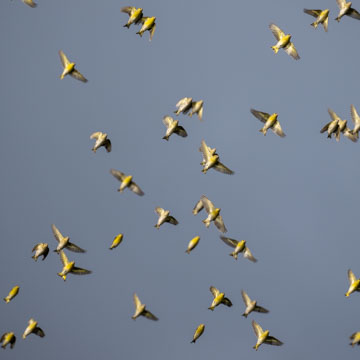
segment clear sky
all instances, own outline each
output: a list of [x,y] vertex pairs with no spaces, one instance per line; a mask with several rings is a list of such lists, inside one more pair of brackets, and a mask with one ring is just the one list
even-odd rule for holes
[[[345,299],[348,267],[360,278],[358,226],[359,217],[358,192],[360,181],[359,146],[342,137],[339,143],[318,132],[330,119],[326,109],[330,107],[351,126],[350,103],[360,110],[358,71],[360,21],[345,16],[339,24],[334,20],[338,12],[336,1],[262,1],[155,0],[130,3],[115,1],[38,0],[38,8],[32,9],[18,0],[0,2],[1,83],[0,88],[1,152],[0,195],[2,250],[0,254],[1,298],[17,283],[20,287],[19,295],[8,304],[0,303],[0,332],[14,331],[18,339],[14,350],[1,351],[1,359],[57,359],[216,359],[220,357],[252,359],[359,358],[359,349],[348,346],[348,337],[360,328],[358,313],[360,298],[358,292]],[[203,193],[219,207],[230,237],[246,240],[258,262],[254,264],[241,257],[235,261],[213,225],[207,230],[202,222],[205,212],[193,217],[191,210]],[[161,139],[165,132],[162,116],[171,115],[179,98],[204,99],[204,122],[180,114],[178,118],[189,134],[186,139],[173,135],[168,142]],[[78,266],[93,270],[93,274],[81,277],[70,275],[65,283],[56,275],[62,267],[51,230],[52,222],[78,246],[88,249],[86,254],[66,253]],[[129,17],[119,11],[126,4],[144,8],[144,16],[156,16],[157,28],[152,42],[135,34],[139,27],[123,28]],[[236,172],[232,177],[211,170],[205,175],[201,173],[199,146],[202,139],[217,150],[223,163]],[[295,61],[281,50],[276,56],[270,48],[276,41],[268,27],[273,22],[290,35],[302,59]],[[263,125],[249,113],[250,107],[270,113],[277,112],[286,137],[282,139],[270,131],[265,137],[258,131]],[[250,323],[253,318],[285,344],[281,347],[262,345],[257,353],[251,347],[257,342]],[[129,191],[118,194],[119,182],[108,172],[112,167],[131,175],[146,194],[142,198]],[[89,81],[86,85],[72,78],[59,79],[62,69],[58,54],[61,48]],[[315,19],[303,13],[303,8],[330,8],[329,32],[309,26]],[[253,314],[244,319],[241,288],[271,312],[267,314]],[[108,155],[103,148],[94,155],[89,135],[96,130],[108,133],[114,148]],[[142,317],[132,321],[134,292],[160,320],[154,323]],[[222,289],[234,307],[218,306],[213,313],[207,309],[212,301],[209,285]],[[170,210],[180,223],[177,227],[167,224],[156,230],[156,205]],[[31,249],[38,242],[47,242],[52,250],[45,262],[31,260]],[[20,339],[30,317],[34,317],[47,335],[42,339],[33,335]],[[205,332],[195,345],[189,343],[198,324],[205,323]],[[202,240],[190,255],[184,254],[189,240],[198,234]],[[115,235],[124,233],[123,243],[112,252],[108,249]],[[353,0],[353,6],[360,11],[360,0]]]

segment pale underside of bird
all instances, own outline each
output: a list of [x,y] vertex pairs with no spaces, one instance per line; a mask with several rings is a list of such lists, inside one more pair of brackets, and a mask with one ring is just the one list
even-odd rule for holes
[[202,172],[205,173],[210,169],[212,168],[217,171],[225,174],[232,175],[235,173],[227,167],[222,163],[221,164],[219,156],[216,152],[216,148],[213,149],[207,146],[204,140],[202,140],[201,145],[199,149],[200,153],[201,151],[203,156],[203,162],[202,160],[201,164],[203,167]]
[[351,342],[350,343],[349,345],[353,346],[358,345],[360,345],[360,332],[357,332],[353,333],[350,337]]
[[9,293],[3,300],[7,303],[9,303],[19,292],[20,287],[17,285],[15,286],[11,289]]
[[40,243],[38,244],[37,244],[33,247],[32,252],[36,251],[35,252],[35,253],[32,257],[36,262],[38,258],[38,257],[43,256],[42,260],[45,260],[49,252],[49,248],[47,243]]
[[276,25],[272,23],[269,26],[269,27],[275,37],[277,41],[275,45],[271,47],[273,50],[275,54],[282,48],[289,55],[295,60],[299,60],[300,58],[296,49],[294,45],[290,40],[291,40],[291,35],[285,35],[285,33]]
[[352,3],[350,2],[346,2],[346,0],[336,0],[339,8],[339,13],[337,17],[334,19],[337,20],[339,22],[342,17],[346,15],[355,19],[360,20],[360,14],[358,11],[351,7],[352,5]]
[[57,248],[53,251],[58,253],[62,250],[66,248],[67,250],[78,253],[84,253],[87,251],[72,243],[69,241],[70,239],[68,236],[64,237],[59,230],[53,223],[51,226],[53,234],[58,244]]
[[191,117],[193,116],[191,115],[197,114],[199,120],[202,121],[203,115],[203,100],[198,100],[200,101],[193,101],[191,104],[191,110],[188,115]]
[[121,12],[126,13],[130,16],[129,17],[128,22],[123,26],[128,28],[133,24],[138,24],[143,16],[143,9],[130,6],[126,6],[121,8]]
[[141,24],[142,22],[142,26],[141,29],[136,33],[139,34],[141,38],[143,34],[143,33],[147,31],[149,31],[150,34],[149,41],[151,41],[154,35],[155,30],[156,28],[156,24],[155,22],[156,18],[154,17],[142,17],[140,20]]
[[265,136],[268,130],[269,129],[270,129],[277,135],[281,137],[285,137],[286,136],[281,127],[280,123],[278,119],[278,114],[276,113],[271,114],[264,112],[259,111],[254,109],[250,109],[250,111],[253,115],[254,116],[264,124],[263,128],[258,131],[262,132],[264,136]]
[[218,289],[213,286],[210,286],[210,291],[212,294],[214,298],[211,305],[208,309],[212,310],[212,312],[215,308],[216,307],[221,304],[228,306],[226,307],[230,307],[232,306],[232,302],[227,298],[226,298],[224,293],[219,291]]
[[360,280],[359,278],[358,280],[350,268],[348,271],[349,288],[345,295],[347,297],[355,291],[360,292]]
[[31,318],[28,323],[28,325],[23,334],[22,337],[24,339],[29,335],[32,333],[40,337],[44,337],[45,335],[44,331],[39,327],[36,325],[39,323],[32,318]]
[[178,125],[180,121],[176,120],[175,120],[171,117],[166,115],[166,116],[163,117],[163,122],[164,124],[167,128],[165,136],[162,138],[168,141],[170,136],[174,133],[182,137],[187,137],[188,135],[186,131],[182,126]]
[[284,344],[279,340],[274,337],[269,335],[269,330],[264,331],[260,325],[252,319],[252,326],[256,336],[257,336],[257,342],[255,346],[253,348],[258,351],[259,346],[264,343],[267,344],[271,345],[280,346]]
[[62,64],[64,68],[63,72],[60,76],[60,79],[62,79],[67,75],[69,75],[76,79],[81,81],[85,83],[88,81],[75,67],[76,64],[72,62],[71,63],[62,50],[60,50],[59,53],[60,59]]
[[356,136],[357,140],[359,138],[360,124],[360,116],[359,116],[357,111],[353,104],[352,106],[351,104],[351,117],[354,124],[354,129],[353,127],[352,133]]
[[62,249],[59,253],[60,257],[60,259],[63,265],[63,269],[62,270],[58,275],[58,276],[62,277],[64,281],[66,281],[67,275],[71,273],[71,274],[78,275],[85,275],[90,274],[93,272],[91,271],[86,269],[80,268],[75,266],[75,261],[69,261],[64,251]]
[[10,348],[13,349],[14,345],[15,347],[16,337],[13,332],[7,332],[3,334],[0,339],[0,343],[2,343],[1,347],[4,349],[5,349],[8,344],[10,344]]
[[192,98],[184,97],[177,102],[176,107],[177,109],[173,112],[177,115],[181,114],[179,113],[187,114],[191,108],[192,106]]
[[201,195],[201,200],[208,215],[207,219],[202,220],[206,227],[209,227],[211,222],[214,222],[215,225],[218,229],[220,231],[223,233],[227,232],[222,216],[220,214],[221,209],[220,208],[216,208],[212,202],[204,195]]
[[32,0],[22,0],[22,2],[32,8],[33,8],[37,7],[37,3],[36,3]]
[[188,245],[187,250],[185,252],[189,254],[190,254],[190,253],[198,244],[200,240],[200,236],[197,236],[195,237],[191,240],[190,241]]
[[224,236],[220,236],[220,239],[229,246],[234,248],[233,252],[228,255],[233,256],[236,261],[239,253],[242,253],[244,258],[245,258],[253,262],[257,262],[257,260],[252,254],[250,250],[246,245],[246,241],[244,240],[239,241],[234,239],[229,238]]
[[241,315],[244,316],[245,318],[252,312],[267,313],[270,311],[266,309],[258,305],[257,306],[257,301],[253,300],[251,300],[247,293],[243,290],[241,292],[243,301],[244,301],[246,308],[243,314]]
[[170,215],[170,211],[168,210],[164,210],[163,208],[157,207],[156,206],[155,211],[159,217],[156,225],[153,226],[159,229],[161,225],[167,222],[173,225],[178,225],[178,221],[172,216]]
[[149,311],[146,309],[146,305],[141,303],[140,299],[139,298],[135,292],[133,295],[133,299],[135,308],[135,312],[131,319],[135,320],[137,317],[142,316],[146,317],[148,319],[156,321],[159,319]]
[[111,152],[111,149],[112,147],[110,139],[107,138],[107,134],[106,133],[98,132],[93,132],[95,133],[91,134],[90,139],[96,139],[95,143],[92,149],[93,152],[96,153],[96,150],[103,146],[106,150],[107,152]]
[[305,13],[312,16],[316,18],[315,22],[314,22],[310,25],[312,26],[316,29],[319,24],[322,24],[326,33],[328,30],[328,25],[329,13],[329,9],[322,10],[314,9],[304,9],[304,13]]
[[121,184],[118,190],[121,193],[124,189],[128,188],[137,195],[142,196],[144,195],[144,193],[141,189],[132,179],[133,177],[130,175],[126,175],[120,171],[119,170],[111,169],[110,172],[113,176],[121,182]]
[[202,335],[205,329],[205,325],[204,324],[200,324],[195,331],[194,336],[193,334],[193,338],[191,342],[191,343],[195,343],[198,338]]

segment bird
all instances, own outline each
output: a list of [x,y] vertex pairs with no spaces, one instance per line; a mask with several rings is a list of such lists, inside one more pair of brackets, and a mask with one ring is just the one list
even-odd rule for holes
[[351,293],[355,292],[356,291],[360,292],[360,279],[357,279],[351,269],[349,269],[348,272],[349,288],[347,292],[345,294],[346,297],[349,297]]
[[90,139],[96,139],[96,141],[92,149],[93,152],[96,153],[96,150],[100,148],[102,146],[104,146],[107,152],[111,152],[111,148],[112,148],[110,139],[107,138],[107,134],[106,133],[98,132],[93,132],[95,133],[91,134]]
[[193,338],[191,342],[191,343],[195,343],[198,338],[202,335],[205,329],[205,325],[204,324],[200,324],[197,328],[193,336]]
[[204,206],[207,213],[208,213],[208,217],[204,220],[203,221],[206,227],[209,227],[211,222],[213,221],[216,227],[223,233],[227,232],[227,230],[224,224],[224,222],[221,215],[220,214],[221,209],[219,208],[215,208],[214,204],[204,195],[201,195],[201,200]]
[[193,99],[192,98],[184,97],[177,102],[176,107],[178,109],[173,112],[177,115],[179,115],[180,113],[187,114],[192,107],[193,101]]
[[16,296],[19,292],[20,287],[17,285],[15,286],[11,289],[9,293],[4,299],[5,302],[8,303]]
[[70,239],[68,236],[64,237],[59,230],[53,223],[51,226],[53,234],[58,244],[57,248],[53,251],[58,253],[65,248],[70,251],[80,253],[84,253],[87,251],[74,244],[69,241]]
[[351,105],[351,117],[354,124],[354,128],[352,131],[353,134],[358,138],[359,138],[360,124],[360,117],[357,112],[356,107],[355,109],[354,105]]
[[322,24],[326,33],[328,30],[328,23],[329,9],[321,10],[304,9],[303,11],[307,14],[312,16],[316,18],[315,22],[314,22],[310,25],[312,26],[316,29],[319,24]]
[[109,249],[111,250],[115,248],[122,242],[123,238],[123,234],[119,233],[121,234],[116,235]]
[[253,115],[254,116],[264,124],[263,128],[258,131],[262,133],[265,137],[266,136],[267,130],[270,129],[277,135],[281,137],[285,137],[286,136],[282,129],[279,121],[278,120],[278,114],[276,113],[270,114],[253,109],[250,109],[250,111]]
[[234,239],[229,238],[224,236],[220,236],[220,239],[228,245],[234,248],[233,252],[228,255],[233,256],[236,261],[239,253],[243,253],[244,258],[245,258],[253,262],[257,262],[257,260],[252,254],[250,250],[246,245],[246,241],[244,240],[239,241]]
[[37,7],[37,3],[36,3],[32,0],[22,0],[22,2],[32,8],[33,8]]
[[136,183],[132,180],[134,176],[128,175],[126,175],[120,171],[119,170],[111,169],[110,172],[113,176],[121,182],[121,184],[118,190],[118,192],[122,193],[124,189],[128,187],[131,191],[140,196],[144,196],[144,193]]
[[251,300],[247,293],[243,290],[241,290],[242,298],[245,304],[246,308],[243,314],[241,315],[245,317],[245,318],[253,311],[261,313],[267,313],[270,311],[258,305],[257,306],[257,301],[253,300]]
[[216,308],[215,307],[219,305],[219,304],[223,304],[227,306],[227,307],[231,307],[232,306],[232,302],[227,298],[226,298],[224,293],[219,291],[218,289],[213,286],[210,286],[210,291],[212,294],[214,298],[211,305],[208,309],[212,311]]
[[274,337],[270,336],[269,335],[269,330],[264,331],[260,325],[253,320],[252,321],[252,325],[255,333],[257,337],[257,342],[255,346],[253,348],[258,351],[259,346],[264,343],[267,344],[271,345],[280,346],[284,344],[279,340]]
[[32,252],[36,251],[35,252],[35,253],[32,257],[36,262],[38,258],[38,257],[43,256],[42,260],[45,260],[49,252],[49,248],[47,243],[38,243],[33,247]]
[[201,164],[203,167],[202,172],[205,174],[208,170],[212,168],[217,171],[225,174],[232,175],[235,173],[219,161],[219,155],[216,153],[216,149],[212,149],[207,146],[204,140],[202,140],[199,150],[203,155],[203,160]]
[[356,134],[354,134],[352,130],[350,130],[347,126],[347,120],[339,120],[338,123],[338,127],[337,129],[335,139],[336,137],[336,141],[340,141],[340,135],[341,133],[350,140],[354,142],[357,142],[358,138],[357,138]]
[[63,265],[63,269],[62,270],[58,275],[58,276],[62,277],[65,282],[66,280],[67,274],[72,273],[70,274],[81,275],[85,275],[93,273],[89,270],[83,269],[84,268],[75,267],[75,261],[69,261],[64,251],[62,249],[59,254],[60,254],[60,259]]
[[273,46],[271,47],[273,50],[275,54],[279,51],[279,49],[283,48],[286,53],[296,60],[299,60],[300,58],[296,49],[294,45],[290,40],[291,40],[291,36],[290,34],[286,35],[285,34],[279,27],[272,23],[268,26],[277,40],[277,43]]
[[320,133],[325,133],[323,132],[327,131],[328,135],[327,137],[330,138],[334,132],[336,134],[337,129],[338,131],[339,124],[339,120],[341,120],[341,119],[333,110],[329,108],[328,111],[329,114],[332,120],[323,127],[320,131]]
[[39,323],[32,318],[28,321],[28,325],[23,334],[22,337],[24,340],[29,334],[33,333],[38,336],[40,337],[44,337],[45,335],[44,331],[39,327],[36,325]]
[[177,125],[179,124],[179,120],[175,120],[171,117],[166,115],[166,116],[163,117],[163,122],[164,124],[167,128],[165,136],[162,138],[168,141],[170,136],[174,133],[182,137],[187,137],[187,133],[185,129],[181,126]]
[[190,241],[188,245],[187,250],[185,252],[189,254],[190,254],[190,253],[198,244],[200,240],[200,236],[197,236],[195,237],[191,240]]
[[64,68],[63,72],[60,76],[60,79],[62,79],[67,75],[69,75],[76,79],[81,81],[85,83],[89,81],[75,68],[76,63],[70,62],[62,50],[60,50],[59,53],[60,59],[62,64]]
[[349,345],[353,346],[358,345],[360,345],[360,332],[356,332],[354,333],[350,336],[350,340],[352,340]]
[[339,13],[337,17],[334,19],[340,22],[340,19],[345,15],[349,16],[355,19],[360,20],[360,14],[358,11],[351,7],[352,6],[352,2],[346,2],[346,0],[336,0],[339,8]]
[[124,25],[122,26],[125,27],[130,28],[130,27],[134,22],[134,24],[138,24],[143,16],[143,9],[130,6],[126,6],[121,8],[121,12],[126,13],[130,16],[129,17],[128,22]]
[[146,305],[141,303],[140,299],[139,298],[135,292],[133,295],[133,299],[135,307],[135,312],[131,319],[135,320],[137,317],[142,316],[146,317],[148,319],[156,321],[159,319],[149,311],[147,310],[146,309]]
[[167,210],[162,209],[164,208],[157,207],[156,206],[155,211],[159,216],[158,220],[156,225],[153,226],[157,228],[158,230],[162,224],[166,222],[168,222],[173,225],[177,225],[178,223],[178,222],[174,217],[169,215],[171,211]]
[[203,100],[199,100],[191,103],[191,110],[189,114],[188,114],[191,118],[193,114],[197,114],[200,121],[202,121],[203,113]]
[[142,17],[139,21],[143,24],[140,30],[135,34],[139,34],[141,38],[142,36],[145,31],[149,31],[150,34],[149,41],[151,41],[153,37],[156,27],[156,22],[155,24],[156,17]]
[[204,206],[201,200],[201,198],[195,205],[192,211],[193,214],[196,215],[204,208]]
[[12,350],[15,345],[16,339],[16,335],[15,337],[14,332],[7,332],[3,334],[0,339],[0,343],[2,343],[1,347],[2,347],[4,350],[9,343]]

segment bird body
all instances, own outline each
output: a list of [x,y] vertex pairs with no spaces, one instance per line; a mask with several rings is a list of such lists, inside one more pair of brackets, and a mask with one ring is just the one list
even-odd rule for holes
[[4,299],[5,302],[8,303],[18,294],[20,287],[17,285],[15,286],[11,289],[9,293]]
[[191,342],[191,343],[195,343],[198,338],[203,334],[205,327],[205,325],[204,324],[200,324],[197,328],[193,336],[193,338]]
[[349,287],[348,290],[345,295],[347,297],[351,296],[349,295],[356,291],[360,292],[360,279],[357,279],[351,269],[349,269],[348,272]]
[[200,240],[200,236],[197,236],[195,237],[191,240],[190,241],[187,248],[186,253],[190,254],[190,253],[198,244]]
[[176,105],[177,108],[178,109],[173,112],[177,115],[181,114],[179,113],[187,114],[190,109],[191,109],[193,101],[192,102],[192,98],[185,97],[185,98],[180,99]]
[[156,17],[143,17],[139,20],[143,23],[142,24],[141,30],[136,33],[139,34],[141,38],[142,36],[145,31],[149,31],[150,32],[150,36],[149,41],[151,41],[153,37],[156,27],[156,22],[155,24]]
[[47,243],[38,243],[40,244],[36,244],[32,250],[33,253],[35,250],[35,254],[31,257],[36,261],[37,261],[38,257],[43,256],[42,260],[45,260],[49,252],[49,248]]
[[122,235],[121,233],[116,236],[115,237],[109,249],[111,250],[115,248],[122,242],[123,238],[123,233]]
[[121,12],[127,13],[129,16],[128,22],[123,26],[129,28],[133,23],[136,24],[138,24],[143,16],[143,9],[130,6],[126,6],[121,9]]
[[22,337],[24,339],[29,335],[32,333],[41,337],[44,337],[45,335],[45,334],[41,328],[37,326],[39,324],[32,318],[31,318],[28,323],[28,325],[23,334]]
[[4,350],[9,343],[10,345],[11,350],[14,346],[16,341],[16,337],[13,332],[7,332],[2,335],[0,339],[0,343],[2,343],[1,347],[2,347]]
[[352,340],[350,344],[351,346],[360,345],[360,332],[357,332],[353,333],[350,337],[351,341]]
[[32,8],[38,7],[37,6],[37,4],[32,0],[22,0],[22,2]]
[[329,13],[329,9],[322,10],[318,10],[304,9],[304,11],[305,13],[314,17],[316,17],[316,20],[310,25],[314,27],[315,28],[317,28],[319,24],[322,24],[326,33],[328,30],[328,23]]

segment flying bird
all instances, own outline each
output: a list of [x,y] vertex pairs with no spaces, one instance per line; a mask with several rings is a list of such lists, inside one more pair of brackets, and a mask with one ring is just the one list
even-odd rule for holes
[[201,164],[203,167],[202,172],[205,173],[210,169],[212,168],[217,171],[222,173],[231,175],[235,173],[219,161],[219,156],[216,152],[216,149],[212,149],[206,145],[205,141],[203,139],[199,150],[203,155],[203,160]]
[[285,137],[286,136],[282,129],[279,121],[278,120],[278,114],[276,113],[270,114],[253,109],[250,109],[250,111],[253,115],[254,116],[264,124],[263,128],[258,131],[262,133],[265,137],[268,130],[269,129],[270,129],[277,135],[281,137]]
[[37,261],[38,257],[43,256],[42,260],[45,260],[49,252],[49,248],[47,243],[38,243],[40,244],[36,244],[32,250],[33,253],[35,250],[35,254],[31,257],[36,261]]
[[358,20],[360,20],[360,15],[358,11],[351,7],[352,5],[352,3],[350,2],[346,2],[346,0],[336,0],[339,8],[339,13],[337,17],[334,19],[337,20],[339,22],[342,17],[346,15]]
[[93,273],[89,270],[83,269],[84,268],[75,267],[75,261],[69,261],[64,251],[62,249],[60,252],[60,259],[63,265],[63,269],[62,270],[58,275],[63,278],[64,281],[66,281],[67,274],[72,273],[70,274],[81,275],[85,275]]
[[348,272],[349,288],[345,295],[347,297],[349,297],[353,292],[358,291],[359,293],[360,289],[360,279],[357,279],[351,269],[349,269]]
[[192,102],[193,104],[192,98],[191,98],[186,97],[179,100],[176,105],[177,110],[176,110],[173,112],[177,115],[179,115],[180,113],[187,114],[192,107]]
[[13,332],[7,332],[3,334],[0,339],[0,343],[2,343],[1,347],[4,349],[5,349],[8,344],[10,344],[10,348],[13,349],[14,345],[15,347],[16,337]]
[[219,304],[223,304],[227,306],[227,307],[231,307],[232,306],[232,302],[227,298],[226,298],[224,293],[222,292],[221,292],[213,286],[210,286],[210,291],[212,294],[214,298],[211,305],[208,309],[212,310],[213,311],[217,305],[218,306]]
[[314,22],[310,25],[312,26],[316,29],[319,24],[322,24],[326,33],[328,30],[328,23],[329,9],[321,10],[304,9],[304,13],[305,13],[312,16],[316,18],[315,22]]
[[115,237],[109,249],[111,250],[115,248],[122,242],[123,238],[123,233],[122,235],[121,233],[116,236]]
[[131,191],[140,196],[144,196],[144,193],[136,183],[132,180],[134,176],[128,175],[126,175],[118,170],[112,169],[111,168],[110,172],[113,176],[121,182],[121,184],[118,190],[121,193],[124,189],[128,187]]
[[339,122],[341,119],[333,110],[329,108],[328,111],[329,114],[332,120],[323,127],[320,131],[320,133],[325,133],[323,132],[327,131],[328,136],[326,137],[331,138],[332,134],[336,133],[338,129],[339,125]]
[[153,37],[156,28],[156,24],[155,22],[156,18],[154,17],[142,17],[139,21],[143,24],[141,28],[137,33],[138,34],[139,34],[141,38],[142,36],[145,31],[149,31],[150,35],[149,41],[151,41]]
[[191,110],[189,114],[190,117],[192,117],[192,115],[197,114],[200,121],[202,121],[203,113],[203,100],[199,100],[191,103]]
[[239,253],[243,253],[244,258],[245,258],[253,262],[257,262],[257,260],[252,254],[250,250],[246,245],[246,241],[244,240],[239,241],[234,239],[229,238],[224,236],[220,236],[220,239],[224,242],[229,246],[234,248],[233,252],[228,255],[233,256],[236,261]]
[[197,236],[195,237],[191,240],[190,241],[188,245],[187,250],[185,252],[189,254],[190,254],[190,253],[198,244],[200,240],[200,236]]
[[32,8],[33,8],[37,7],[37,3],[36,3],[32,0],[22,0],[22,2]]
[[359,345],[360,345],[360,332],[356,332],[354,333],[350,336],[350,340],[352,340],[350,344],[348,344],[352,346]]
[[258,305],[257,306],[257,301],[253,300],[251,300],[247,293],[243,290],[241,292],[243,301],[244,301],[246,308],[243,314],[241,315],[245,317],[245,318],[253,311],[261,313],[267,313],[270,311]]
[[255,333],[257,337],[257,342],[255,346],[253,348],[258,351],[259,346],[264,343],[267,344],[271,345],[280,346],[284,344],[279,340],[274,337],[270,336],[269,335],[269,330],[264,331],[260,325],[253,320],[252,321],[252,325]]
[[198,338],[202,335],[205,329],[205,325],[204,324],[200,324],[197,328],[193,336],[193,338],[191,342],[191,343],[195,343]]
[[28,321],[28,325],[23,334],[22,337],[24,339],[29,335],[32,333],[40,337],[44,337],[45,335],[44,331],[39,327],[36,325],[39,323],[32,318]]
[[8,303],[18,294],[20,287],[17,285],[15,286],[11,289],[9,293],[4,299],[5,302]]
[[137,317],[142,316],[146,317],[148,319],[156,321],[159,319],[149,311],[147,310],[146,309],[146,305],[141,303],[141,302],[138,296],[134,292],[133,297],[135,308],[135,312],[131,319],[135,320]]
[[153,226],[157,228],[158,230],[162,224],[166,222],[168,222],[173,225],[177,225],[178,223],[178,222],[174,217],[169,215],[171,211],[167,210],[162,209],[164,208],[157,207],[156,206],[155,211],[159,216],[158,220],[156,225]]
[[269,27],[275,37],[277,41],[275,45],[271,47],[273,50],[275,54],[279,51],[279,49],[283,48],[286,53],[296,60],[299,60],[300,58],[296,49],[294,45],[290,40],[291,40],[291,36],[290,34],[286,35],[285,34],[279,27],[272,23],[269,26]]
[[64,237],[59,230],[53,223],[51,226],[53,234],[58,244],[57,248],[53,251],[58,253],[65,248],[70,251],[80,253],[84,253],[87,251],[74,244],[69,241],[70,239],[68,236]]
[[201,200],[204,206],[207,213],[208,213],[208,217],[204,220],[203,221],[206,227],[209,227],[211,222],[214,222],[215,225],[218,229],[220,231],[223,233],[227,232],[227,230],[224,224],[224,222],[221,215],[220,214],[221,209],[219,208],[215,208],[214,204],[209,200],[206,196],[202,195]]
[[128,22],[122,27],[126,27],[129,28],[134,22],[134,24],[138,24],[143,16],[143,9],[130,6],[126,6],[121,8],[121,12],[126,13],[130,16],[129,17]]
[[167,128],[165,136],[162,138],[168,141],[170,136],[174,133],[182,137],[187,137],[187,133],[185,129],[183,127],[178,125],[179,123],[179,121],[178,120],[174,120],[172,117],[168,116],[164,116],[163,118],[163,122],[164,124]]
[[106,133],[98,132],[93,132],[95,133],[91,134],[90,139],[96,139],[96,141],[92,149],[93,152],[96,153],[96,150],[103,146],[106,150],[107,152],[111,152],[111,141],[107,138],[107,134]]
[[69,75],[76,79],[81,81],[85,83],[88,81],[75,67],[76,63],[70,62],[62,50],[60,50],[59,53],[60,59],[62,64],[64,68],[63,72],[60,76],[60,79],[62,79],[67,75]]
[[357,112],[356,107],[355,109],[354,105],[351,105],[351,117],[354,124],[354,128],[352,131],[352,133],[357,137],[355,138],[359,138],[360,124],[360,117]]

